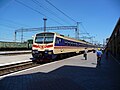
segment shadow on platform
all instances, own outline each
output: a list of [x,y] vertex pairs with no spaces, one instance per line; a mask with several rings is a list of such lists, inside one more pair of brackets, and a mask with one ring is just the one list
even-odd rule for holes
[[86,67],[74,66],[70,66],[66,65],[59,68],[50,72],[46,73],[41,72],[28,74],[12,76],[6,77],[0,80],[0,90],[120,90],[120,70],[119,65],[112,65],[116,63],[114,62],[112,60],[110,61],[104,61],[101,66],[97,66],[96,68]]

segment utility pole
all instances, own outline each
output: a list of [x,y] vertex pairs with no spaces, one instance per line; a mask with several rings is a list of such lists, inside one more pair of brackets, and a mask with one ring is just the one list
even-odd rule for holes
[[17,32],[15,30],[14,37],[15,35],[14,40],[16,43],[16,36]]
[[76,36],[75,34],[77,40],[78,38],[79,40],[79,23],[81,22],[77,22],[77,28],[75,30]]
[[43,18],[44,22],[44,32],[46,32],[46,22],[47,18]]
[[23,28],[20,30],[22,30],[21,35],[21,44],[23,41]]

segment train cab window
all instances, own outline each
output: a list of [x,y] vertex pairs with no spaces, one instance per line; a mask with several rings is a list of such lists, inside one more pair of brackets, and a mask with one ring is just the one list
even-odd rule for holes
[[52,43],[53,41],[53,37],[45,37],[45,39],[44,43]]
[[35,39],[35,43],[41,43],[42,44],[44,40],[44,38],[42,37],[38,37],[38,35]]
[[35,43],[45,44],[49,43],[53,43],[54,35],[53,33],[39,33],[41,34],[37,34],[35,39]]

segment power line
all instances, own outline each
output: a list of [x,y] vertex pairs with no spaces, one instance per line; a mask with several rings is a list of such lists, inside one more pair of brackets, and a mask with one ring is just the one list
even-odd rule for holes
[[80,23],[80,24],[84,30],[87,35],[90,36],[88,32],[86,30],[82,23]]
[[84,36],[80,38],[86,39],[90,39],[90,42],[93,43],[93,41],[94,43],[93,38],[95,38],[95,36],[91,36],[86,30],[82,23],[80,23],[85,32],[86,33],[81,33],[83,34],[87,34],[88,36],[89,37]]
[[3,24],[0,23],[1,26],[13,29],[14,29],[18,28],[13,26]]
[[32,10],[42,15],[42,16],[46,16],[46,15],[42,13],[37,10],[36,10],[33,8],[17,0],[15,0],[16,2]]
[[29,26],[21,23],[19,23],[11,20],[0,18],[0,20],[2,20],[6,22],[14,24],[20,26],[27,26],[27,27]]
[[[41,28],[27,28],[23,29],[25,28],[15,30],[15,42],[16,40],[16,36],[18,32],[21,32],[21,43],[23,39],[23,32],[37,31],[44,30],[44,27],[39,27]],[[75,29],[76,31],[77,27],[78,26],[57,26],[53,27],[46,27],[46,30],[62,30]]]
[[69,23],[67,22],[63,19],[61,18],[55,13],[46,7],[41,4],[40,1],[34,0],[31,1],[33,2],[40,7],[47,11],[51,14],[58,18],[62,21],[66,23]]
[[[46,15],[35,9],[21,2],[17,0],[15,0],[16,2],[32,10],[40,14],[45,17],[46,17]],[[62,25],[62,24],[55,20],[47,16],[47,17],[57,23]]]
[[59,9],[49,1],[47,0],[45,0],[45,1],[55,8],[57,10],[60,12],[64,15],[71,20],[76,23],[76,20],[75,20],[69,16]]

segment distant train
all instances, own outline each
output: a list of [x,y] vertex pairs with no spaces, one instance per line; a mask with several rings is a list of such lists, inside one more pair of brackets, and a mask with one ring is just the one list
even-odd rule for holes
[[83,52],[86,47],[89,50],[93,50],[94,47],[95,46],[87,42],[81,40],[77,40],[63,35],[57,33],[51,32],[42,32],[44,33],[39,33],[34,36],[32,50],[32,55],[34,59],[35,57],[34,61],[36,60],[40,61],[38,60],[45,60],[43,59],[47,60],[45,59],[49,60],[52,59],[52,60],[59,56],[60,57],[73,54],[76,53],[78,54],[79,53]]
[[32,45],[33,41],[32,39],[28,40],[26,41],[28,42],[22,42],[24,43],[18,42],[10,42],[0,41],[0,51],[4,51],[15,50],[23,50],[32,49]]

